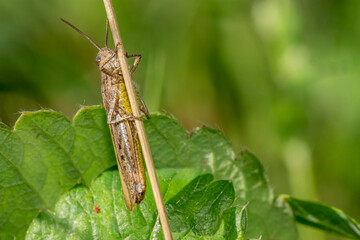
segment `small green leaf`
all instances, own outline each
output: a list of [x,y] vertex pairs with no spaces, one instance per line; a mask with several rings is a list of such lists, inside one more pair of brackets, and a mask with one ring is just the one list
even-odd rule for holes
[[245,233],[247,232],[248,216],[246,208],[246,206],[241,207],[243,208],[238,208],[237,211],[238,212],[236,222],[238,232],[240,233],[237,240],[241,240],[244,239]]
[[360,239],[360,224],[352,218],[342,211],[334,207],[326,205],[322,203],[302,200],[287,195],[283,195],[282,198],[286,200],[290,205],[298,222],[333,233],[346,237],[356,239]]
[[[78,186],[63,195],[56,205],[54,212],[47,211],[39,215],[29,227],[26,239],[37,239],[41,238],[62,239],[164,239],[151,189],[148,189],[145,199],[132,213],[126,209],[122,193],[119,175],[117,170],[103,172],[101,176],[94,181],[90,188],[83,186]],[[229,208],[234,199],[234,193],[232,185],[229,181],[214,181],[212,175],[199,175],[201,171],[188,169],[179,171],[172,169],[163,169],[158,171],[158,175],[162,193],[165,197],[165,205],[167,209],[174,239],[239,239],[241,232],[236,228],[233,236],[227,235],[232,225],[239,225],[235,221],[242,218],[243,208]],[[234,218],[229,218],[229,211],[235,212]]]

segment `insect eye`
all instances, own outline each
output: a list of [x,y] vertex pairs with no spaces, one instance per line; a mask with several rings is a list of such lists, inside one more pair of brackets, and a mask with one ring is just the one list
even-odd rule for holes
[[98,55],[95,60],[96,64],[99,66],[101,59]]

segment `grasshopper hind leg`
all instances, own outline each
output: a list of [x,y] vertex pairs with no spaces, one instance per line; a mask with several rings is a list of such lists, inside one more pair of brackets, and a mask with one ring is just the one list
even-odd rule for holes
[[146,106],[144,101],[143,100],[139,94],[138,96],[140,104],[139,109],[140,107],[140,109],[145,115],[147,119],[150,119],[151,117],[149,112]]
[[[129,58],[135,57],[135,60],[130,70],[130,74],[133,74],[136,69],[138,66],[141,60],[142,56],[141,54],[128,54],[126,51],[126,57]],[[143,100],[139,94],[138,93],[139,106],[140,110],[144,113],[147,119],[150,119],[150,114]],[[120,46],[121,45],[117,44],[115,50],[115,52],[118,52],[118,50]]]

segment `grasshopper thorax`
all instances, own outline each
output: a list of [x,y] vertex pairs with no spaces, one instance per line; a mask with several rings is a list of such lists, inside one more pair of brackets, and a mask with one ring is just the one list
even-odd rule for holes
[[117,57],[115,51],[112,50],[108,48],[102,48],[98,53],[95,62],[98,66],[101,72],[102,72],[111,76],[117,76],[121,74],[121,70],[119,62]]

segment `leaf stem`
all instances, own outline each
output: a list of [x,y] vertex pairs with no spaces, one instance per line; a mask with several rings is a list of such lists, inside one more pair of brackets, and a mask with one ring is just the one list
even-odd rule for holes
[[[147,139],[143,122],[140,120],[135,120],[136,127],[139,137],[145,162],[153,192],[163,230],[164,236],[166,240],[172,240],[172,236],[166,212],[157,177],[148,141]],[[134,89],[131,76],[125,54],[126,54],[123,45],[120,35],[120,33],[113,6],[111,0],[103,0],[109,23],[113,37],[115,45],[116,46],[119,44],[118,52],[117,52],[124,79],[125,84],[130,103],[134,116],[140,116],[140,114],[136,95]]]

